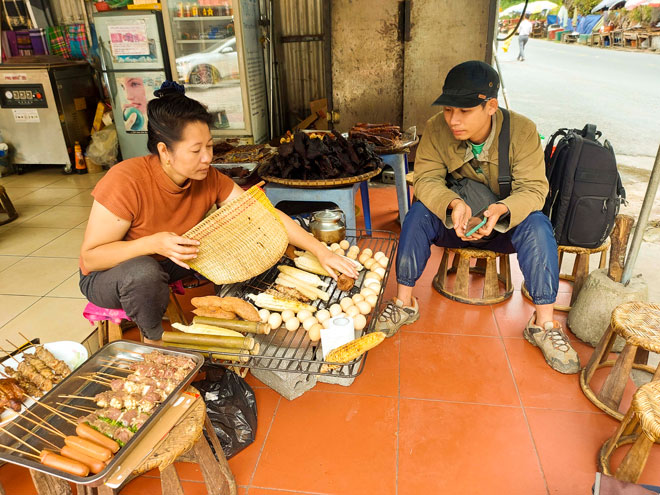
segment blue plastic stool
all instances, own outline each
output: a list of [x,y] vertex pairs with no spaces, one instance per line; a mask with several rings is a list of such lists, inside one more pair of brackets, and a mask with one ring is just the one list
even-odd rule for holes
[[408,165],[407,152],[381,155],[383,162],[387,165],[391,166],[394,172],[400,221],[402,225],[410,206],[410,198],[409,189],[406,180],[406,175],[408,172]]
[[330,202],[335,204],[345,213],[346,219],[346,228],[356,230],[355,203],[355,197],[358,187],[360,188],[366,229],[368,233],[371,233],[371,225],[370,208],[368,190],[368,182],[364,181],[347,187],[320,189],[314,187],[309,189],[293,187],[275,183],[269,183],[264,186],[264,190],[268,198],[275,207],[282,201],[303,202]]

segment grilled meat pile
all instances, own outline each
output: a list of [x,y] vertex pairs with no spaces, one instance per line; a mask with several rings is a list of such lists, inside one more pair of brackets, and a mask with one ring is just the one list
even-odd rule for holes
[[322,139],[317,137],[311,138],[305,133],[299,131],[295,133],[292,141],[279,144],[278,152],[264,168],[261,176],[272,176],[285,179],[309,180],[333,179],[357,176],[374,170],[382,165],[382,159],[374,152],[373,145],[363,139],[355,138],[346,139],[334,129],[331,134],[325,134]]
[[401,136],[400,127],[388,123],[380,124],[358,123],[349,131],[349,137],[354,138],[361,138],[376,145],[377,147],[389,149],[396,148],[401,146]]

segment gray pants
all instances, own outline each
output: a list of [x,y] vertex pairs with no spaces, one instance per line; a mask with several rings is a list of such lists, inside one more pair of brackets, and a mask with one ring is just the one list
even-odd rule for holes
[[88,275],[81,274],[79,284],[81,291],[89,301],[100,307],[114,309],[123,309],[129,318],[137,324],[146,339],[160,340],[163,332],[162,320],[169,302],[169,284],[192,275],[193,271],[182,268],[168,259],[159,262],[150,256],[141,256],[126,261],[108,270],[92,272]]
[[519,35],[518,39],[519,43],[519,51],[518,60],[524,60],[525,58],[524,49],[529,39],[529,35]]

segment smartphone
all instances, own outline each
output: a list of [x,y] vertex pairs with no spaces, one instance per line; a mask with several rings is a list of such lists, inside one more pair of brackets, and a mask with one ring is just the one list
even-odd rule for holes
[[483,226],[485,225],[487,221],[487,217],[484,217],[481,222],[476,225],[465,234],[465,237],[469,237],[475,233],[477,231]]

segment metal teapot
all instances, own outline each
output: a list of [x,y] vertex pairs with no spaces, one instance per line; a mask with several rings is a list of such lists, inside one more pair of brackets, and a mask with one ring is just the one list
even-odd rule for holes
[[342,209],[335,209],[333,210],[325,210],[314,212],[311,217],[310,226],[311,231],[315,238],[322,242],[329,244],[338,243],[345,238],[346,232],[346,219]]

